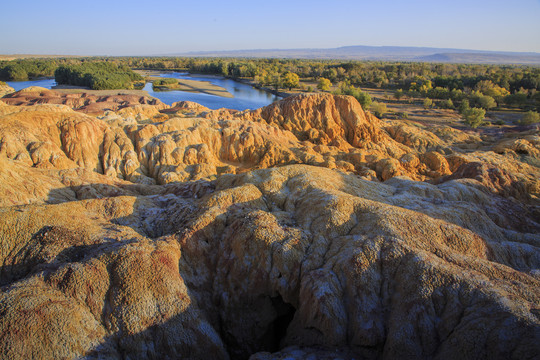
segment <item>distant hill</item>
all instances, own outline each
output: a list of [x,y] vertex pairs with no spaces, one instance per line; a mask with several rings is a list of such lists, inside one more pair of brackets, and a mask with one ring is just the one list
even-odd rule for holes
[[520,54],[518,53],[514,54],[492,53],[440,53],[417,58],[418,61],[435,62],[462,63],[478,63],[487,64],[491,63],[496,64],[519,64],[540,65],[540,54]]
[[371,46],[346,46],[337,48],[321,49],[265,49],[197,52],[170,54],[168,56],[218,57],[240,57],[263,58],[290,58],[323,59],[364,60],[410,61],[461,63],[523,64],[540,65],[540,53],[528,52],[502,52],[444,48],[383,46],[379,47]]
[[73,58],[82,57],[84,56],[74,55],[51,55],[29,54],[0,54],[0,61],[8,61],[22,59],[27,59],[56,58]]

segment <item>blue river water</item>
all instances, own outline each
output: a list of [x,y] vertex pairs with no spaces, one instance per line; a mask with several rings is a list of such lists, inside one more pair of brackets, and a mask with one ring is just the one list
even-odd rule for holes
[[[267,105],[281,98],[267,92],[252,87],[252,86],[229,79],[212,76],[196,75],[185,73],[172,72],[170,73],[163,73],[158,76],[165,77],[192,80],[206,81],[226,89],[235,97],[228,98],[206,94],[180,91],[153,91],[151,83],[147,83],[143,89],[149,93],[149,95],[154,97],[169,105],[178,101],[192,101],[198,103],[211,109],[226,108],[239,110],[256,109]],[[55,79],[43,79],[39,80],[16,82],[6,82],[17,91],[30,86],[38,86],[50,89],[56,85]]]
[[153,92],[151,83],[147,83],[144,88],[150,95],[159,99],[163,102],[169,105],[176,101],[192,101],[198,103],[211,109],[226,108],[239,110],[252,109],[256,109],[267,105],[281,98],[270,93],[252,87],[252,86],[229,79],[212,76],[196,75],[174,72],[170,73],[159,74],[162,77],[203,81],[207,81],[215,85],[223,87],[233,95],[233,98],[228,98],[199,93],[195,93],[180,91],[171,91]]
[[18,91],[31,86],[37,86],[45,88],[50,89],[54,86],[56,86],[56,83],[54,79],[40,79],[42,80],[20,81],[7,81],[7,84],[13,88],[17,91]]

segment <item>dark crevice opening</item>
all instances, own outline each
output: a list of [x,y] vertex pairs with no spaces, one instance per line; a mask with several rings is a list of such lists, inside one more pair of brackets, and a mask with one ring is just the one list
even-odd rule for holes
[[[258,302],[259,305],[264,304],[259,311],[271,311],[271,315],[267,314],[254,315],[258,312],[252,308],[246,308],[247,317],[231,318],[227,321],[237,321],[245,324],[245,328],[253,329],[253,332],[238,331],[238,324],[232,324],[225,322],[221,318],[220,333],[231,359],[240,360],[246,360],[255,353],[262,352],[277,352],[287,345],[285,341],[287,335],[287,331],[294,317],[296,311],[295,307],[283,300],[282,296],[278,294],[276,297],[262,296],[263,300]],[[260,320],[264,321],[264,327],[262,330]],[[267,323],[268,315],[270,315],[272,320]],[[243,304],[252,307],[254,303]],[[242,308],[236,308],[237,311]],[[271,304],[271,308],[267,305]]]
[[291,304],[284,302],[283,298],[279,295],[271,298],[272,303],[277,315],[274,321],[270,325],[267,332],[267,341],[268,351],[273,352],[279,351],[283,345],[283,341],[287,334],[287,330],[294,317],[296,310]]

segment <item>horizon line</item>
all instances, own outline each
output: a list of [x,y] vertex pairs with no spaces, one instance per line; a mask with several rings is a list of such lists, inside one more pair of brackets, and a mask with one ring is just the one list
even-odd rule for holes
[[536,55],[540,56],[540,52],[532,51],[519,51],[497,50],[486,50],[459,48],[445,47],[417,46],[388,45],[343,45],[343,46],[323,48],[312,47],[300,48],[249,48],[239,49],[217,50],[189,50],[178,52],[157,53],[149,54],[130,54],[122,55],[100,54],[59,54],[31,53],[0,53],[0,56],[44,56],[59,57],[63,56],[70,57],[127,57],[132,56],[136,57],[145,56],[151,57],[166,56],[177,56],[193,54],[216,53],[239,52],[274,51],[325,51],[349,48],[367,48],[422,49],[427,50],[431,49],[441,51],[460,51],[497,54],[523,54]]

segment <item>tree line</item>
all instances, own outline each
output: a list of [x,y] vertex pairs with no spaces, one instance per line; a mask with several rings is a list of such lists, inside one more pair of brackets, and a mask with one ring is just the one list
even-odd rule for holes
[[61,65],[55,71],[55,79],[58,84],[66,84],[87,87],[95,90],[116,89],[130,89],[134,88],[136,83],[140,82],[142,87],[144,85],[142,76],[132,71],[129,67],[108,62],[90,62],[77,65]]
[[93,57],[89,58],[44,59],[25,59],[0,62],[0,79],[5,81],[24,80],[40,76],[52,76],[57,67],[64,64],[77,64],[99,62],[111,63],[136,69],[175,70],[218,75],[234,78],[246,78],[265,85],[274,84],[288,73],[294,73],[302,80],[310,79],[316,81],[321,78],[327,78],[334,86],[344,81],[356,87],[374,87],[388,89],[401,89],[405,91],[422,90],[422,86],[431,83],[433,88],[468,91],[475,88],[481,81],[489,81],[512,94],[522,91],[540,90],[540,68],[533,66],[501,65],[447,64],[402,62],[315,60],[285,59],[245,59],[223,58],[185,58],[163,57]]
[[55,60],[49,59],[20,59],[22,60],[0,61],[0,80],[7,81],[24,81],[40,77],[51,77],[60,64],[64,63],[64,60],[56,59]]
[[[278,89],[296,87],[303,89],[303,82],[313,82],[319,85],[322,78],[326,83],[317,87],[327,90],[333,87],[335,92],[352,95],[359,94],[359,87],[390,89],[396,92],[396,99],[402,96],[421,97],[438,100],[432,104],[443,107],[454,108],[460,105],[463,100],[467,99],[470,105],[488,110],[498,106],[506,106],[529,110],[540,110],[540,68],[533,66],[503,65],[449,64],[402,62],[315,60],[281,59],[191,58],[124,58],[118,61],[126,62],[130,67],[163,70],[171,69],[224,76],[236,79],[248,79],[259,85]],[[290,81],[295,74],[300,82]]]

